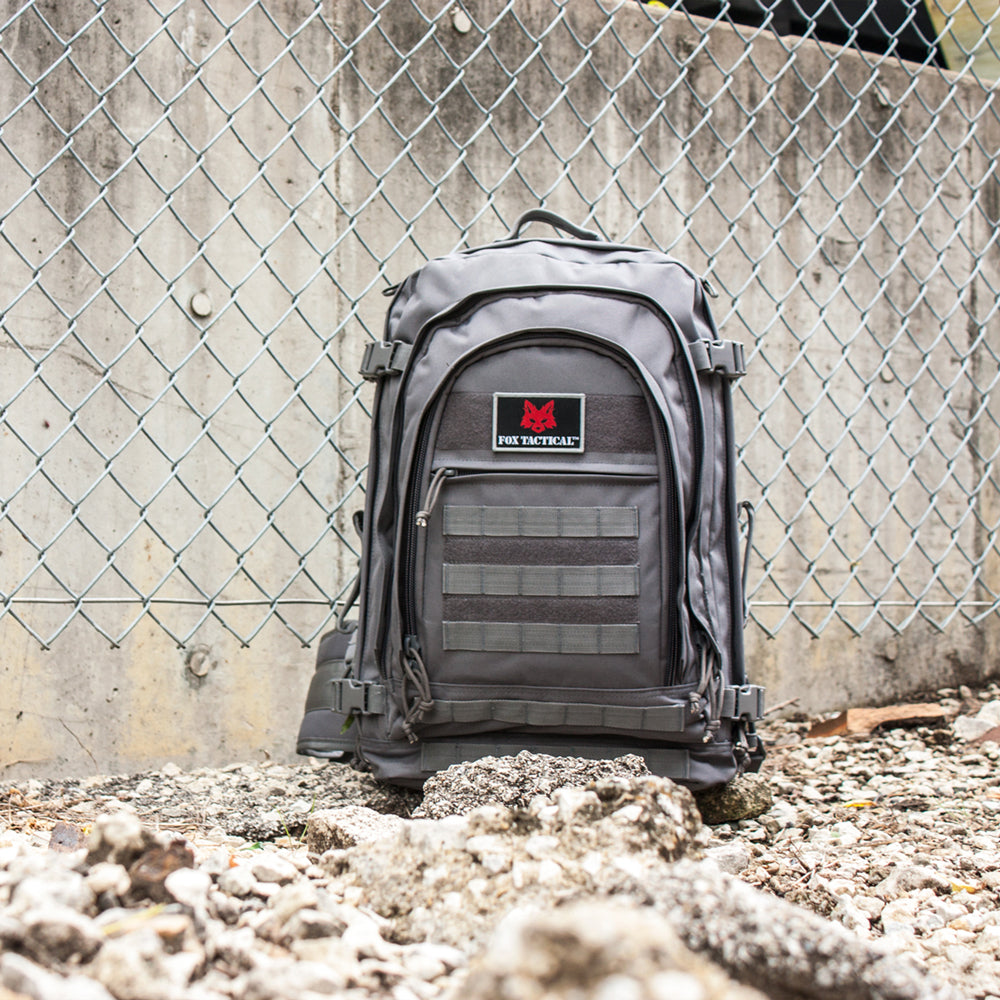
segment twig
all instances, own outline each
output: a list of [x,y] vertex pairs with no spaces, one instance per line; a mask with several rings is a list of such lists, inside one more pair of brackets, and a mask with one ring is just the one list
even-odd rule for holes
[[762,713],[762,717],[790,706],[798,704],[799,700],[798,696],[790,699],[786,700],[768,708]]

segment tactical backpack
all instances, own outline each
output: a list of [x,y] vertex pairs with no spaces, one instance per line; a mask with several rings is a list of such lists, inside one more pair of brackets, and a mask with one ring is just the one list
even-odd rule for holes
[[[376,383],[371,444],[358,585],[359,619],[322,638],[298,743],[298,752],[329,757],[351,751],[380,778],[413,785],[454,762],[521,751],[598,758],[640,753],[651,770],[697,788],[726,782],[741,770],[758,768],[763,755],[753,727],[763,708],[763,689],[746,683],[743,647],[745,552],[741,563],[730,386],[745,371],[742,345],[720,339],[705,300],[711,287],[682,264],[658,252],[608,243],[541,208],[524,213],[506,239],[429,261],[395,289],[382,341],[368,345],[360,374]],[[562,235],[549,239],[521,237],[529,222],[547,222]],[[748,553],[752,508],[746,505]]]

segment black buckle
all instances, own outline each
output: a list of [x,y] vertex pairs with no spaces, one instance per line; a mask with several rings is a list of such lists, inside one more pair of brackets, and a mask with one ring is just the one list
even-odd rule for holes
[[764,713],[764,701],[765,689],[757,685],[747,685],[727,688],[724,693],[722,717],[737,719],[745,717],[754,720],[762,718]]
[[351,678],[340,678],[332,682],[334,696],[333,701],[333,711],[347,715],[354,713],[361,714],[383,714],[385,710],[385,689],[383,685],[355,680]]
[[410,346],[401,341],[392,342],[371,342],[366,346],[359,371],[365,380],[375,381],[385,375],[399,374],[403,372],[410,352]]
[[735,341],[708,341],[698,340],[689,345],[694,368],[700,373],[721,374],[732,381],[746,374],[746,364],[743,344]]

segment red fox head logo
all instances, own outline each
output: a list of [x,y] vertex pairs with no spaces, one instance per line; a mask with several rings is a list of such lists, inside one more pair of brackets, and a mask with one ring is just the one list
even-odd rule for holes
[[524,399],[524,412],[521,422],[521,427],[525,428],[537,433],[556,427],[556,420],[554,416],[554,400],[551,400],[538,409],[529,400]]

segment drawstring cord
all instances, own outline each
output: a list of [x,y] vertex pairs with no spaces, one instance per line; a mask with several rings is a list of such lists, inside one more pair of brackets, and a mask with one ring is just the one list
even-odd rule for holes
[[[431,694],[428,674],[417,644],[415,637],[407,637],[405,645],[405,652],[403,658],[403,678],[402,693],[403,703],[407,706],[401,726],[411,745],[419,740],[414,731],[414,725],[420,722],[427,711],[433,708],[434,702]],[[410,683],[416,689],[411,702],[409,690]]]
[[718,655],[706,645],[700,648],[700,678],[698,688],[690,693],[689,699],[693,713],[697,711],[703,697],[707,700],[705,713],[706,723],[706,732],[703,742],[709,742],[714,739],[720,727],[724,695],[724,686],[721,674],[721,661]]
[[444,479],[456,475],[456,470],[447,468],[439,468],[434,474],[430,483],[427,496],[426,506],[415,514],[415,519],[418,527],[426,527],[437,502]]

